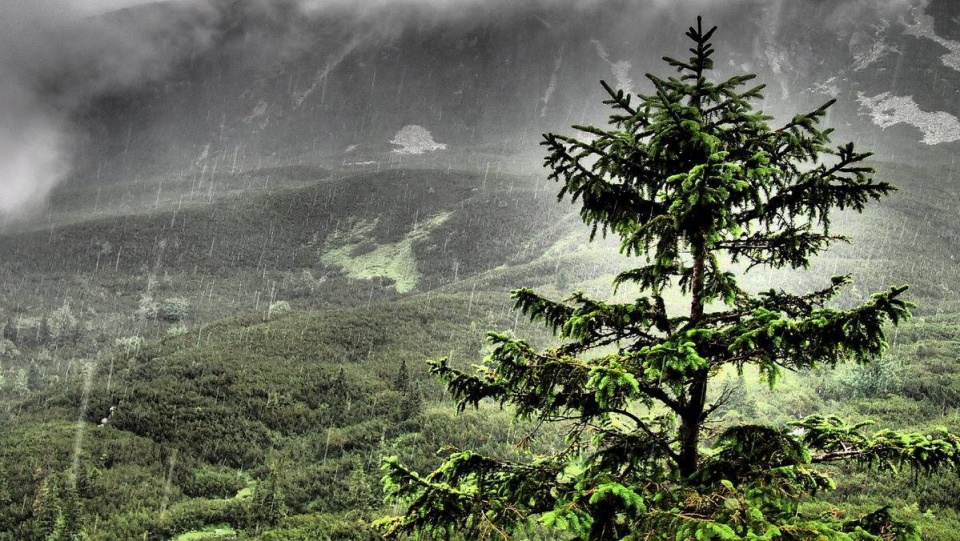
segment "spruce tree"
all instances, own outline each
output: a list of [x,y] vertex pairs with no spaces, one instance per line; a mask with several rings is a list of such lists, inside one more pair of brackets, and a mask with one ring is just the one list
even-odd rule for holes
[[410,377],[408,368],[404,359],[401,362],[393,382],[393,390],[402,393],[408,392],[410,387]]
[[405,360],[402,359],[396,375],[395,375],[392,388],[400,394],[400,401],[394,419],[395,421],[400,422],[406,421],[414,417],[420,412],[422,399],[418,388],[412,380]]
[[[490,333],[494,350],[474,374],[452,368],[445,359],[430,362],[463,409],[488,399],[511,408],[519,419],[560,423],[567,432],[566,447],[545,456],[534,455],[526,462],[504,461],[469,451],[453,451],[438,469],[423,476],[387,458],[384,481],[387,493],[408,506],[404,515],[380,521],[388,536],[509,538],[533,521],[579,539],[859,539],[918,538],[915,526],[895,520],[885,508],[855,520],[836,515],[806,516],[800,502],[834,485],[822,465],[846,461],[884,471],[906,464],[922,471],[960,466],[960,439],[951,434],[866,433],[864,424],[849,425],[835,416],[814,416],[787,426],[736,425],[716,433],[706,424],[724,399],[709,400],[711,383],[722,373],[756,374],[773,388],[784,370],[832,368],[841,363],[874,363],[887,348],[884,327],[910,317],[903,286],[891,288],[848,310],[829,303],[851,279],[837,276],[821,289],[801,295],[773,289],[753,293],[741,287],[741,274],[756,268],[805,268],[813,257],[843,238],[830,227],[837,210],[862,211],[867,203],[892,193],[894,186],[874,179],[874,171],[851,143],[831,147],[830,130],[819,127],[831,102],[773,129],[771,117],[752,108],[764,86],[752,86],[750,73],[714,82],[712,35],[700,21],[686,33],[693,43],[689,60],[664,59],[679,74],[665,78],[647,75],[655,91],[636,100],[606,85],[611,127],[574,126],[586,136],[544,135],[550,177],[561,185],[559,196],[580,203],[580,216],[594,234],[619,236],[622,252],[640,263],[615,277],[614,288],[633,283],[643,294],[630,302],[606,302],[576,292],[559,303],[522,288],[513,292],[517,310],[554,330],[562,344],[542,351],[507,335]],[[667,296],[684,298],[681,310]]]
[[265,527],[274,526],[280,522],[287,514],[286,500],[281,477],[284,466],[282,462],[270,462],[266,477],[258,482],[254,491],[250,507],[251,521],[259,533]]

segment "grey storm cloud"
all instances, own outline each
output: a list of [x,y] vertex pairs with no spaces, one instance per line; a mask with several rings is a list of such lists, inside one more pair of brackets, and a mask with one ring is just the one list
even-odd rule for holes
[[[178,0],[150,3],[145,0],[0,0],[0,217],[25,212],[41,204],[55,186],[69,176],[75,139],[71,133],[71,115],[95,98],[163,79],[189,56],[217,47],[237,47],[237,62],[258,62],[285,49],[309,47],[309,33],[297,31],[316,17],[336,16],[348,30],[356,25],[357,35],[365,37],[388,36],[409,25],[451,22],[484,23],[492,15],[503,17],[516,10],[545,9],[571,10],[624,9],[621,28],[610,28],[612,34],[640,36],[665,16],[681,25],[689,24],[695,14],[703,13],[711,23],[735,18],[741,9],[765,9],[781,24],[791,17],[803,16],[803,9],[831,9],[836,14],[827,20],[842,21],[861,17],[868,11],[890,18],[913,3],[909,0],[487,0]],[[135,13],[111,10],[137,5]]]
[[180,10],[167,10],[154,17],[136,20],[136,24],[126,24],[118,17],[90,17],[69,0],[32,0],[28,2],[0,2],[0,215],[10,215],[41,203],[52,188],[69,174],[73,147],[69,114],[93,97],[164,77],[177,60],[186,53],[212,45],[218,13],[209,6],[195,4]]

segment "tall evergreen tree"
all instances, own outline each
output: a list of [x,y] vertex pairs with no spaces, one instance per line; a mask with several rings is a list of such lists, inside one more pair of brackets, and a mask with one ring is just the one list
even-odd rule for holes
[[399,393],[401,399],[394,419],[399,422],[407,421],[415,416],[420,412],[422,399],[418,387],[412,380],[405,360],[401,360],[401,363],[395,376],[393,383],[393,389]]
[[269,526],[276,526],[287,514],[286,500],[281,477],[284,466],[282,462],[271,462],[265,479],[258,482],[254,492],[251,504],[251,522],[256,527],[258,532],[263,528]]
[[401,363],[395,376],[393,383],[393,389],[398,392],[405,393],[410,390],[410,377],[408,368],[406,364],[405,360],[401,360]]
[[75,487],[69,483],[65,483],[63,474],[52,472],[44,477],[37,489],[32,506],[33,514],[32,534],[35,538],[50,541],[80,541],[88,538],[83,526],[83,514],[82,503]]
[[[749,86],[754,74],[713,82],[713,29],[704,30],[700,19],[686,34],[693,43],[689,60],[664,59],[679,75],[663,78],[647,75],[655,91],[635,101],[604,83],[613,112],[609,129],[577,125],[584,138],[545,134],[546,163],[561,186],[559,196],[581,204],[580,216],[595,234],[619,236],[623,253],[638,258],[640,265],[617,276],[613,287],[634,283],[644,293],[630,303],[604,302],[577,292],[559,303],[523,288],[513,292],[517,310],[553,329],[563,343],[542,352],[509,335],[489,334],[495,349],[475,374],[456,370],[445,359],[430,362],[463,409],[489,399],[512,408],[520,419],[565,423],[568,445],[557,452],[521,463],[498,460],[469,451],[455,452],[436,470],[423,476],[388,458],[384,467],[386,491],[409,506],[405,514],[380,522],[389,536],[443,537],[457,531],[465,538],[506,537],[532,520],[582,539],[842,539],[917,538],[915,527],[895,521],[884,509],[856,520],[804,515],[800,500],[834,485],[820,465],[844,461],[884,470],[907,464],[921,470],[960,466],[960,439],[951,434],[907,435],[886,431],[871,435],[832,416],[811,417],[788,426],[738,425],[712,435],[704,426],[723,401],[708,399],[711,382],[723,371],[756,373],[773,387],[784,370],[831,368],[842,362],[873,363],[886,349],[884,326],[910,317],[902,286],[878,293],[861,305],[844,311],[828,304],[851,279],[837,276],[822,289],[798,296],[781,290],[750,292],[741,287],[737,268],[805,268],[812,257],[843,238],[830,228],[836,210],[862,211],[867,203],[892,193],[893,186],[873,179],[873,170],[864,163],[870,154],[856,151],[852,143],[830,146],[830,130],[819,125],[832,101],[775,129],[771,117],[753,109],[764,86]],[[666,300],[667,293],[685,298],[682,311]]]

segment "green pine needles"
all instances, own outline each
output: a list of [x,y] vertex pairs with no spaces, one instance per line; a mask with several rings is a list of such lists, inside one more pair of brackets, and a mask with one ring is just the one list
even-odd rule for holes
[[[886,350],[884,326],[910,317],[902,286],[874,294],[868,302],[846,311],[828,305],[850,278],[836,277],[824,288],[801,296],[773,289],[755,294],[742,289],[731,267],[803,268],[816,255],[843,238],[831,231],[831,215],[840,209],[859,211],[895,188],[877,180],[852,143],[831,147],[829,130],[818,127],[832,101],[774,130],[771,117],[752,109],[764,86],[750,86],[753,74],[712,82],[714,28],[704,31],[701,20],[686,33],[693,43],[689,60],[665,59],[678,75],[666,78],[647,75],[656,92],[635,100],[608,86],[611,128],[576,126],[586,137],[545,134],[546,161],[564,196],[581,205],[580,217],[596,233],[620,237],[622,253],[638,258],[639,266],[616,277],[614,286],[635,283],[644,294],[629,303],[604,302],[576,293],[559,303],[523,288],[513,292],[517,310],[553,329],[562,345],[541,351],[507,335],[490,334],[494,350],[475,373],[461,372],[441,360],[430,363],[463,409],[488,399],[512,409],[518,418],[560,423],[568,432],[564,449],[520,463],[497,460],[467,451],[451,453],[438,469],[423,476],[387,458],[384,481],[388,494],[409,507],[404,515],[379,522],[389,537],[496,539],[522,538],[528,528],[552,530],[557,539],[918,539],[915,526],[895,520],[885,508],[856,520],[803,514],[800,503],[834,486],[822,465],[846,461],[883,471],[910,465],[918,471],[960,468],[960,438],[950,434],[866,433],[864,425],[849,426],[836,417],[812,417],[788,426],[738,425],[717,432],[705,424],[724,401],[707,399],[710,382],[722,372],[757,373],[774,387],[782,371],[872,362]],[[667,307],[663,293],[678,290],[686,301],[682,312]]]

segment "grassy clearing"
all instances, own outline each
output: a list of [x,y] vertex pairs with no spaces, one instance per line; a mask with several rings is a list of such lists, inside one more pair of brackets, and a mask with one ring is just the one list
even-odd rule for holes
[[233,539],[237,538],[237,531],[233,528],[227,525],[217,525],[208,527],[201,530],[192,531],[181,534],[173,538],[173,541],[191,541],[212,540]]
[[411,292],[416,287],[422,276],[418,269],[417,261],[413,247],[415,242],[427,239],[434,230],[450,218],[451,212],[444,212],[418,224],[398,242],[378,245],[370,242],[379,220],[371,222],[360,220],[346,233],[334,232],[327,240],[327,246],[333,246],[324,251],[320,258],[323,263],[343,269],[350,278],[365,280],[383,278],[391,280],[396,290],[400,293]]

